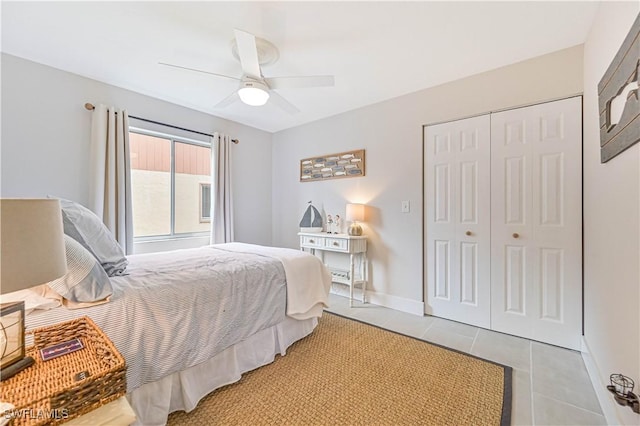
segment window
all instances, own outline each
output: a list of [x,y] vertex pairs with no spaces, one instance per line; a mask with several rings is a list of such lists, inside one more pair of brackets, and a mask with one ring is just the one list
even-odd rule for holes
[[141,239],[161,237],[204,235],[210,231],[211,147],[206,143],[154,132],[150,132],[131,128],[130,133],[130,144],[134,237]]

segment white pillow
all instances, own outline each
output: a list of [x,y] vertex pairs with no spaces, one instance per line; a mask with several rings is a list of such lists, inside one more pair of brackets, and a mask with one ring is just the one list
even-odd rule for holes
[[128,262],[122,248],[117,242],[111,233],[102,222],[92,211],[81,205],[75,202],[63,199],[60,199],[62,210],[64,233],[70,236],[77,241],[92,254],[101,264],[108,276],[124,275]]
[[111,295],[113,291],[109,278],[101,266],[92,255],[78,242],[69,236],[64,235],[68,272],[62,277],[48,283],[49,287],[66,299],[72,302],[79,303],[103,301]]
[[25,305],[25,315],[36,309],[45,310],[55,308],[61,305],[61,297],[50,290],[49,289],[46,284],[1,295],[0,298],[0,303],[6,303],[24,301]]

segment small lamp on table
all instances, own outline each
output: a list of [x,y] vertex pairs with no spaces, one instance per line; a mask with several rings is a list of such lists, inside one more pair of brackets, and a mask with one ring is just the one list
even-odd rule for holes
[[354,236],[361,236],[363,232],[362,228],[358,222],[364,221],[365,204],[346,204],[346,220],[352,222],[348,229],[348,234]]
[[[58,199],[0,199],[0,293],[5,294],[25,289],[52,281],[64,275],[67,271],[62,218],[60,203]],[[24,302],[3,303],[0,295],[0,380],[5,380],[32,364],[35,360],[25,356],[25,307]]]

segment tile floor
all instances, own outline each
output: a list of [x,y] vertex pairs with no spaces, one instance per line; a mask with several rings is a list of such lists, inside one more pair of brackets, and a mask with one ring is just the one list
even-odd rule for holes
[[462,351],[513,367],[512,425],[606,425],[604,417],[581,356],[578,352],[483,329],[439,318],[427,316],[422,317],[370,304],[354,303],[354,308],[349,308],[348,298],[331,294],[329,311],[333,312],[418,338]]

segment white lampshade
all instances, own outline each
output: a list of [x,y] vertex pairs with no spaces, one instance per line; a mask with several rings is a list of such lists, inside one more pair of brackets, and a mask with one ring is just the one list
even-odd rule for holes
[[265,104],[269,98],[268,87],[262,83],[258,81],[246,80],[241,83],[239,91],[238,89],[238,94],[242,102],[248,105],[255,106],[261,106]]
[[63,230],[63,226],[60,202],[56,199],[0,199],[0,293],[4,294],[24,289],[49,282],[62,276],[67,272],[67,268]]
[[360,221],[364,221],[365,204],[346,204],[346,220],[355,222]]

